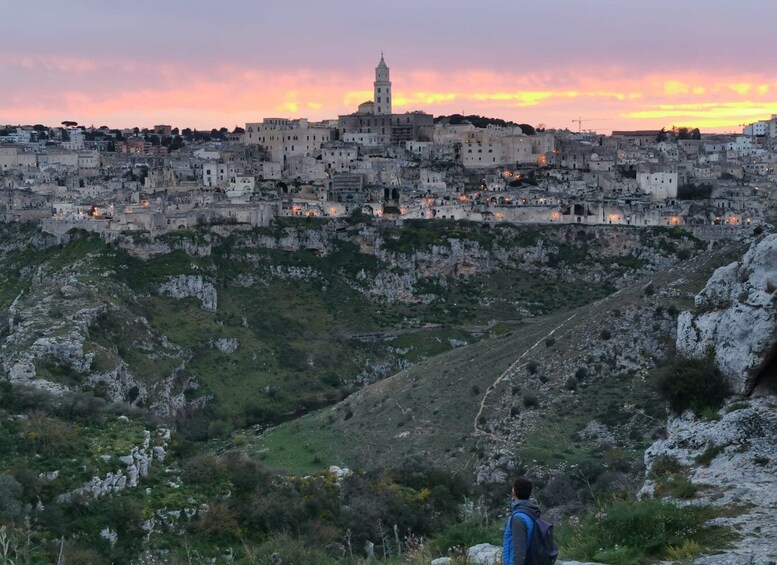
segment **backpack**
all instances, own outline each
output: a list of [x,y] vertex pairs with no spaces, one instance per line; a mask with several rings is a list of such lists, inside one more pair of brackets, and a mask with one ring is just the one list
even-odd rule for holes
[[541,518],[539,514],[532,512],[525,508],[521,508],[512,515],[520,515],[526,524],[527,532],[531,531],[531,539],[527,540],[528,553],[526,561],[527,565],[553,565],[556,561],[558,557],[558,549],[553,536],[553,525]]

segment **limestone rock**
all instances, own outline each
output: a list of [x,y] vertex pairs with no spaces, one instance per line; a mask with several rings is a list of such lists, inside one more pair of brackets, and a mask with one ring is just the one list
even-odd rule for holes
[[239,341],[235,338],[219,338],[217,339],[211,340],[211,346],[215,348],[221,352],[221,353],[228,354],[234,353],[239,347]]
[[502,548],[489,544],[485,543],[483,544],[479,544],[469,548],[467,555],[467,563],[474,565],[495,565],[501,561]]
[[[741,512],[712,520],[713,524],[734,527],[742,537],[723,555],[706,557],[696,562],[712,565],[751,563],[766,563],[777,551],[777,523],[772,519],[777,509],[777,399],[770,396],[730,402],[719,412],[720,420],[697,420],[689,410],[680,417],[670,419],[667,428],[668,438],[656,442],[646,451],[645,461],[649,473],[658,456],[670,457],[689,468],[687,479],[701,489],[693,502],[724,507],[739,507]],[[653,486],[649,480],[641,491],[642,495],[649,494]],[[699,463],[699,458],[703,455],[708,464]]]
[[100,536],[108,541],[112,548],[118,540],[118,536],[117,532],[108,527],[105,527],[100,532]]
[[154,446],[152,450],[154,459],[158,460],[160,463],[165,461],[166,454],[165,449],[161,446]]
[[217,309],[217,292],[214,285],[208,281],[201,275],[179,275],[170,278],[158,288],[158,293],[163,296],[168,296],[177,299],[188,298],[192,297],[200,300],[204,310],[215,312]]
[[449,565],[452,563],[452,559],[449,557],[439,557],[441,558],[433,559],[430,564],[431,565]]
[[760,372],[777,357],[777,234],[768,236],[750,248],[741,261],[718,269],[695,300],[696,313],[683,312],[678,319],[677,348],[679,352],[694,357],[703,357],[710,348],[714,350],[716,362],[736,392],[747,394],[764,391],[769,385],[763,377],[758,383]]

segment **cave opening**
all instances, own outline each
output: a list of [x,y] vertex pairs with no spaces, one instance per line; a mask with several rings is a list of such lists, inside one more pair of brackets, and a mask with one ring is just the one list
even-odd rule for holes
[[777,395],[777,344],[775,344],[767,356],[765,362],[762,367],[756,375],[753,381],[753,387],[750,396],[762,396]]

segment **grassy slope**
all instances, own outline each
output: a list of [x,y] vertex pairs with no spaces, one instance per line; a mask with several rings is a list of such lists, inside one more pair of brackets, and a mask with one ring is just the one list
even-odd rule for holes
[[[475,419],[480,401],[500,374],[529,348],[540,343],[524,360],[538,360],[540,368],[536,376],[522,372],[504,381],[488,396],[483,414],[486,420],[505,414],[504,397],[509,395],[509,387],[540,393],[540,410],[527,410],[521,425],[539,430],[524,437],[519,428],[507,432],[520,444],[521,459],[550,465],[562,462],[577,463],[591,456],[590,448],[576,446],[572,436],[593,418],[618,421],[629,418],[633,409],[645,411],[646,417],[663,416],[663,404],[657,399],[644,375],[630,374],[618,382],[595,381],[573,393],[562,394],[565,375],[550,374],[546,383],[541,380],[544,365],[550,365],[554,358],[583,356],[601,328],[607,327],[612,313],[638,305],[687,308],[715,268],[732,260],[738,248],[705,255],[651,278],[654,287],[663,290],[658,297],[646,297],[643,287],[647,281],[573,312],[577,315],[555,334],[555,343],[548,348],[543,338],[571,315],[567,312],[554,314],[516,328],[507,334],[441,355],[362,390],[337,405],[283,425],[249,441],[248,450],[258,454],[269,465],[295,471],[308,471],[334,464],[362,467],[391,466],[408,457],[420,456],[443,466],[459,469],[471,468],[483,444],[483,435],[475,432]],[[630,456],[638,456],[639,441]]]

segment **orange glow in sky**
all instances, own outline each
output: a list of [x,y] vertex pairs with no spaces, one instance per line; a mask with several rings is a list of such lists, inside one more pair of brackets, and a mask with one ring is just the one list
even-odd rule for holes
[[354,0],[300,0],[270,3],[245,0],[190,0],[115,2],[92,0],[17,2],[0,0],[6,21],[0,53],[0,124],[58,124],[64,120],[96,125],[148,127],[160,123],[203,129],[241,125],[268,117],[304,117],[317,120],[354,112],[360,103],[372,98],[373,70],[384,50],[391,73],[395,111],[422,110],[433,114],[472,113],[554,128],[578,129],[571,121],[583,118],[582,128],[606,133],[614,129],[652,129],[676,126],[698,127],[704,131],[741,131],[740,124],[777,115],[777,78],[770,41],[777,16],[776,0],[643,0],[544,0],[540,2],[439,0],[394,0],[387,5]]
[[[215,73],[199,74],[197,70],[166,65],[146,65],[134,60],[102,62],[98,59],[15,57],[0,57],[0,70],[22,68],[29,72],[55,73],[68,77],[57,92],[14,92],[0,100],[0,123],[46,123],[53,126],[68,118],[85,124],[147,127],[159,122],[204,129],[224,126],[231,127],[273,116],[324,119],[355,111],[357,104],[372,98],[372,68],[365,69],[357,75],[338,73],[319,74],[311,70],[275,72],[221,65]],[[628,79],[625,72],[600,79],[595,71],[577,73],[581,78],[558,88],[552,75],[536,74],[515,75],[464,68],[451,77],[428,69],[392,69],[395,112],[421,110],[435,114],[473,113],[549,127],[577,129],[571,121],[583,116],[583,128],[606,132],[616,129],[640,128],[649,129],[679,125],[699,127],[704,131],[737,131],[740,124],[767,118],[777,111],[777,79],[766,76],[742,75],[651,75]],[[92,87],[99,77],[118,72],[138,79],[112,87],[112,80],[99,80],[99,88]]]

